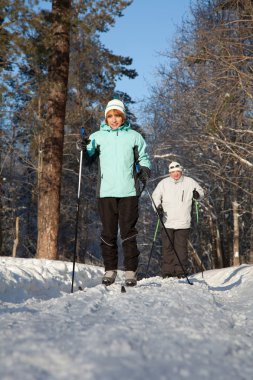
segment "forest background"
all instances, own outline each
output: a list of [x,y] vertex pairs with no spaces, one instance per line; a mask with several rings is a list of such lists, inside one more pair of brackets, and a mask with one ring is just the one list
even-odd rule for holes
[[[253,262],[253,225],[252,188],[253,160],[252,139],[253,9],[251,0],[197,0],[192,2],[188,18],[183,20],[177,32],[173,46],[163,53],[163,64],[157,68],[156,81],[140,110],[142,123],[138,124],[131,96],[116,89],[117,80],[126,77],[134,79],[137,75],[131,58],[115,54],[101,42],[101,34],[108,32],[132,1],[76,1],[64,0],[40,1],[1,0],[0,15],[0,103],[1,107],[0,186],[0,255],[67,260],[72,260],[76,228],[76,212],[79,164],[79,153],[75,147],[83,126],[86,136],[98,129],[107,100],[115,96],[125,101],[132,126],[143,134],[147,141],[152,161],[152,177],[147,186],[151,192],[160,179],[167,175],[169,161],[177,159],[186,169],[186,174],[196,179],[205,188],[205,199],[199,204],[194,204],[191,235],[189,246],[195,272],[199,271],[203,265],[208,269]],[[78,234],[77,261],[102,265],[100,250],[100,224],[96,207],[95,191],[97,166],[83,167]],[[139,236],[138,240],[141,251],[140,271],[145,272],[157,220],[146,192],[140,198]],[[158,274],[160,270],[160,241],[158,237],[153,254],[149,273]]]

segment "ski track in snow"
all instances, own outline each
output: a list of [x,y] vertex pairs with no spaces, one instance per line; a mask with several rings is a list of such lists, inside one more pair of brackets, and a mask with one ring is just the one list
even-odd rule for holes
[[[13,301],[3,300],[0,310],[1,341],[0,360],[0,380],[83,379],[87,380],[150,379],[168,380],[172,379],[207,380],[249,380],[253,378],[253,367],[252,363],[253,345],[252,299],[248,295],[253,283],[247,284],[243,279],[252,277],[253,267],[247,266],[204,272],[204,278],[199,274],[192,276],[193,286],[188,285],[185,280],[153,278],[140,280],[137,286],[132,288],[126,287],[126,293],[120,293],[122,276],[118,279],[117,283],[107,288],[100,284],[103,269],[89,266],[87,270],[77,271],[76,277],[77,281],[76,285],[86,286],[83,291],[76,291],[70,295],[70,272],[66,264],[62,263],[55,268],[49,264],[36,269],[13,266],[9,266],[5,274],[6,278],[15,280],[17,292],[24,301],[17,303],[12,289],[5,287],[1,281],[0,290],[12,296]],[[38,281],[45,283],[49,292],[39,293]],[[34,298],[28,298],[33,289]]]

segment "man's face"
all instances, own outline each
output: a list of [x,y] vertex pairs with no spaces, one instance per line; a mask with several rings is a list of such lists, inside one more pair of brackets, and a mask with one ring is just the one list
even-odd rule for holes
[[175,180],[179,180],[180,179],[182,175],[182,171],[178,170],[170,173],[169,172],[170,176],[171,177]]

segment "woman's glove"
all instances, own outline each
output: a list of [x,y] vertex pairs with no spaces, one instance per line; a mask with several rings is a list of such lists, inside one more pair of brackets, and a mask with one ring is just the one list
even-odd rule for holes
[[81,139],[76,142],[76,146],[77,150],[85,152],[87,148],[87,146],[90,142],[90,140],[86,137],[82,139]]
[[141,169],[139,173],[139,178],[141,182],[145,185],[146,185],[146,183],[150,176],[150,169],[147,167],[143,167],[145,166],[141,167]]
[[193,199],[196,200],[200,197],[199,193],[195,190],[197,189],[194,189],[193,192]]
[[157,207],[157,211],[160,218],[163,218],[164,214],[164,211],[162,205],[161,204]]

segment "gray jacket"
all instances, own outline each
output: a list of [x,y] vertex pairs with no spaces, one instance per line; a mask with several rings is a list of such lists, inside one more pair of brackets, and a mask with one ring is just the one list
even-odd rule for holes
[[191,222],[191,213],[193,197],[193,190],[196,189],[200,196],[199,200],[203,198],[204,192],[201,186],[193,179],[189,177],[182,175],[180,179],[177,181],[170,177],[166,178],[159,182],[157,186],[152,195],[154,202],[157,208],[161,204],[163,208],[164,212],[164,216],[163,220],[166,228],[179,229],[185,229],[190,228]]

